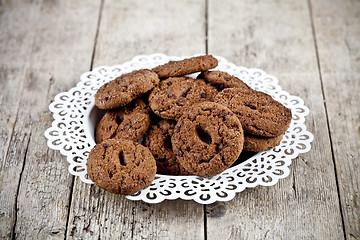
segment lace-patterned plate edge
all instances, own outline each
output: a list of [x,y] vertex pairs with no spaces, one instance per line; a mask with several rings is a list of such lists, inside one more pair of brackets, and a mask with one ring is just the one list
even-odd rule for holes
[[[195,176],[170,176],[157,174],[155,179],[151,186],[133,195],[125,196],[131,200],[142,200],[148,203],[158,203],[168,199],[176,199],[193,200],[202,204],[208,204],[218,201],[228,201],[234,198],[236,193],[258,186],[271,186],[276,184],[279,180],[288,176],[290,172],[289,168],[291,161],[301,153],[309,152],[313,136],[305,127],[305,118],[309,113],[309,109],[304,105],[304,101],[299,97],[291,95],[282,89],[278,84],[277,78],[260,69],[241,67],[229,62],[224,57],[215,56],[219,61],[218,70],[225,71],[240,78],[253,88],[267,93],[291,109],[293,116],[292,122],[279,146],[264,152],[258,153],[241,163],[228,169],[222,173],[212,178],[203,178]],[[45,131],[44,135],[48,139],[47,144],[51,149],[59,150],[62,155],[66,156],[69,163],[69,171],[72,175],[79,176],[84,183],[93,183],[86,175],[86,159],[89,152],[95,144],[90,129],[95,126],[89,126],[89,118],[94,108],[94,101],[93,97],[99,87],[106,82],[121,74],[142,68],[151,68],[157,65],[162,64],[170,60],[178,60],[188,57],[172,57],[161,54],[135,56],[132,60],[119,65],[98,67],[81,75],[81,80],[76,87],[55,96],[54,102],[50,104],[49,109],[53,114],[54,120],[51,127]]]

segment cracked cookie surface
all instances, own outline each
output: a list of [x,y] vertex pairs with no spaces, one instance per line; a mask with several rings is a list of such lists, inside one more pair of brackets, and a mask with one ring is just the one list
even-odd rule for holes
[[143,100],[140,98],[123,107],[107,111],[101,120],[98,124],[96,128],[96,142],[99,143],[107,139],[116,138],[120,138],[129,139],[135,141],[139,140],[144,134],[147,130],[149,126],[150,122],[150,109]]
[[246,84],[240,79],[225,72],[219,71],[205,71],[198,75],[197,79],[203,79],[207,82],[215,86],[219,89],[230,88],[243,88],[247,89],[250,87]]
[[140,70],[136,70],[132,72],[124,74],[105,84],[99,88],[95,96],[95,103],[98,108],[103,109],[112,109],[123,106],[129,103],[138,97],[145,93],[149,91],[160,81],[156,73],[148,69],[142,69]]
[[218,60],[214,57],[211,55],[202,55],[204,56],[200,56],[184,59],[185,60],[175,61],[171,61],[163,65],[158,66],[152,69],[152,70],[158,74],[159,78],[163,79],[165,78],[172,77],[181,76],[197,72],[204,71],[214,68],[218,65]]
[[156,162],[149,149],[133,141],[122,139],[109,139],[98,144],[90,151],[87,163],[87,171],[90,178],[96,185],[112,193],[121,194],[133,194],[151,185],[156,173]]
[[171,77],[161,82],[154,88],[150,94],[149,98],[149,102],[150,106],[154,113],[165,119],[178,119],[183,113],[189,107],[196,103],[200,102],[209,101],[213,101],[215,96],[218,92],[216,88],[207,83],[203,80],[186,77]]
[[181,166],[172,150],[171,139],[172,134],[173,136],[176,121],[172,120],[162,120],[154,125],[150,125],[149,129],[146,133],[143,144],[151,151],[156,161],[157,167],[157,173],[161,174],[170,175],[192,175]]
[[244,136],[240,121],[229,109],[219,104],[211,102],[203,102],[195,105],[187,110],[178,121],[175,127],[175,131],[171,139],[174,153],[183,167],[188,171],[198,176],[209,177],[217,175],[232,165],[238,158],[243,148]]
[[291,111],[279,102],[273,99],[270,95],[256,90],[240,88],[227,88],[218,93],[214,101],[229,108],[239,118],[245,133],[258,136],[271,137],[275,137],[281,135],[286,131],[290,124],[292,117]]

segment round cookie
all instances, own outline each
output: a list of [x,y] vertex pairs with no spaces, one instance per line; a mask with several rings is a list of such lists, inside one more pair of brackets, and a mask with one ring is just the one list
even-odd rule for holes
[[240,121],[229,109],[219,104],[211,102],[203,102],[195,105],[182,115],[175,127],[175,131],[171,139],[174,153],[182,166],[188,171],[198,176],[209,177],[217,175],[232,165],[236,161],[243,149],[244,136]]
[[172,150],[171,139],[172,134],[173,136],[174,129],[176,122],[172,120],[163,120],[154,125],[150,125],[149,129],[146,134],[144,138],[144,145],[149,148],[154,157],[156,161],[157,169],[157,173],[161,174],[170,175],[189,175],[191,174],[181,166]]
[[150,106],[154,113],[165,119],[178,119],[183,113],[185,109],[189,107],[195,103],[206,101],[212,101],[218,92],[216,88],[207,83],[203,80],[197,80],[187,77],[173,77],[165,80],[161,82],[154,88],[150,94],[149,98],[149,102]]
[[151,185],[156,175],[156,162],[149,149],[133,141],[122,139],[109,139],[98,144],[90,151],[87,163],[87,171],[90,178],[96,185],[112,193],[121,194],[132,194]]
[[260,152],[270,149],[280,144],[281,141],[284,135],[284,134],[274,137],[263,137],[245,134],[244,137],[244,146],[243,151]]
[[202,79],[203,79],[213,85],[220,89],[229,88],[244,88],[248,89],[249,87],[248,85],[238,78],[229,74],[225,72],[219,71],[206,71],[199,74],[197,78]]
[[99,88],[95,96],[95,103],[98,108],[103,109],[112,109],[123,106],[129,103],[133,100],[145,93],[149,91],[160,81],[157,74],[151,70],[145,69],[141,69],[125,74],[124,74],[105,84]]
[[201,71],[205,71],[209,69],[214,68],[218,65],[218,62],[216,58],[215,58],[211,55],[202,55],[204,56],[199,56],[186,59],[179,61],[171,61],[163,65],[158,66],[152,69],[155,73],[156,72],[161,79],[172,77],[181,76]]
[[216,102],[225,106],[235,113],[240,120],[245,133],[253,135],[268,137],[274,137],[283,134],[287,129],[292,119],[292,115],[290,110],[267,94],[262,92],[249,89],[239,88],[227,88],[223,90],[216,96],[215,101]]
[[136,141],[140,139],[147,130],[150,124],[150,109],[141,98],[138,99],[123,107],[107,111],[101,120],[98,124],[96,128],[96,142],[99,143],[107,139],[116,138],[122,138],[131,140]]

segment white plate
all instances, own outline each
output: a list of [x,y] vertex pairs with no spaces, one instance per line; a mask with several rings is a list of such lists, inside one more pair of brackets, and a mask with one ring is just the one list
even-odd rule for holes
[[[149,203],[159,203],[166,199],[180,199],[193,200],[202,204],[208,204],[218,201],[227,201],[232,199],[236,193],[250,187],[275,185],[281,178],[288,176],[290,162],[300,154],[310,151],[313,135],[305,129],[305,117],[309,112],[302,99],[281,89],[276,78],[259,69],[236,66],[222,57],[215,56],[220,61],[217,69],[238,77],[253,88],[267,93],[287,107],[292,110],[293,119],[279,146],[267,151],[248,156],[242,154],[236,164],[222,173],[211,178],[206,178],[194,176],[169,176],[157,174],[151,186],[133,195],[125,196],[130,200],[142,200]],[[51,127],[45,131],[45,135],[48,140],[48,146],[53,149],[60,150],[61,154],[67,157],[69,164],[69,173],[79,177],[83,182],[93,184],[87,175],[86,166],[87,157],[90,151],[95,144],[94,137],[95,126],[101,116],[100,111],[94,106],[94,95],[100,86],[120,75],[137,69],[154,67],[172,60],[178,60],[189,57],[176,57],[159,54],[135,56],[131,61],[119,65],[98,67],[81,75],[81,80],[76,86],[67,92],[59,93],[49,107],[53,114],[54,120]]]

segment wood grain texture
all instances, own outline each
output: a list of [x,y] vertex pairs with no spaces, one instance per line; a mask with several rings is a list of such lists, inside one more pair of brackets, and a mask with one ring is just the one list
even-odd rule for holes
[[[311,20],[307,1],[245,1],[241,2],[227,1],[209,1],[209,52],[226,57],[234,63],[248,67],[258,67],[278,77],[280,85],[287,91],[304,99],[305,103],[310,109],[311,113],[306,119],[306,124],[308,128],[315,136],[311,151],[296,158],[290,167],[291,171],[290,175],[272,187],[259,187],[239,193],[233,201],[214,204],[207,207],[207,239],[343,239],[343,232],[333,162],[320,81],[317,65],[316,52],[311,29]],[[227,15],[217,14],[220,8]],[[218,226],[222,226],[220,232]]]
[[[50,101],[58,92],[66,90],[77,82],[82,71],[89,69],[96,29],[96,21],[91,20],[98,15],[99,1],[76,2],[64,1],[7,1],[1,4],[1,23],[6,18],[6,31],[1,34],[2,55],[1,66],[5,73],[1,80],[5,87],[1,106],[2,111],[11,113],[13,130],[9,139],[9,147],[1,164],[1,230],[1,238],[64,239],[67,219],[69,198],[71,191],[72,177],[67,171],[68,164],[62,155],[48,148],[43,133],[51,125],[52,119],[48,107]],[[1,129],[7,127],[1,121]]]
[[[102,13],[94,60],[94,66],[119,64],[129,60],[136,55],[160,52],[171,55],[189,55],[205,51],[205,1],[156,1],[156,3],[148,1],[111,1],[105,0]],[[204,220],[203,206],[191,201],[176,200],[163,202],[155,205],[141,202],[129,201],[125,197],[107,193],[95,186],[82,183],[78,178],[75,181],[67,234],[67,238],[78,239],[117,238],[130,239],[204,239]]]
[[[29,131],[21,133],[14,133],[14,129],[17,119],[20,97],[18,90],[22,88],[24,77],[23,69],[25,68],[28,55],[29,42],[25,40],[24,36],[32,37],[34,33],[28,33],[27,29],[31,24],[26,25],[32,20],[33,16],[37,11],[37,8],[30,8],[26,11],[20,8],[18,3],[14,3],[0,5],[0,57],[0,81],[1,85],[0,92],[0,143],[1,147],[0,180],[0,239],[11,238],[16,216],[16,210],[15,205],[20,177],[23,165],[24,157],[29,140]],[[12,140],[16,139],[15,144]]]
[[[359,183],[360,109],[358,104],[360,88],[360,2],[353,0],[256,1],[206,0],[186,1],[104,0],[68,1],[54,0],[0,0],[0,239],[30,238],[37,239],[93,239],[97,238],[114,239],[351,239],[360,239],[360,202]],[[56,94],[67,90],[76,85],[81,74],[94,66],[120,64],[139,54],[164,53],[170,55],[189,55],[206,52],[206,48],[213,54],[223,56],[238,65],[261,68],[279,78],[280,85],[287,91],[304,99],[311,112],[305,123],[315,138],[310,152],[301,155],[292,162],[290,175],[272,187],[257,187],[238,194],[232,201],[215,203],[205,207],[192,201],[174,200],[155,205],[128,200],[121,196],[110,194],[93,185],[86,184],[68,174],[66,158],[58,152],[48,148],[43,133],[51,125],[52,119],[48,106]]]
[[326,1],[311,1],[313,21],[319,58],[319,64],[325,97],[326,107],[328,115],[333,152],[334,155],[340,195],[341,199],[341,205],[344,218],[345,231],[347,239],[360,239],[360,153],[359,149],[360,143],[360,109],[359,105],[360,79],[360,1],[332,1],[329,3]]
[[181,56],[205,53],[205,2],[202,0],[193,1],[189,0],[178,2],[174,1],[156,0],[151,3],[142,0],[118,2],[110,0],[105,0],[103,14],[100,25],[98,40],[95,53],[94,66],[105,65],[114,65],[129,60],[134,56],[141,54],[163,53],[170,55]]

